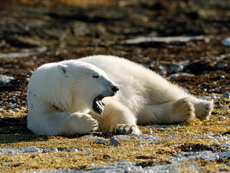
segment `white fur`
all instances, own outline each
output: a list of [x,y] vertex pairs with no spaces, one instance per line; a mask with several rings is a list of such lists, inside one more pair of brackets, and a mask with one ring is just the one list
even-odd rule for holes
[[[110,81],[104,71],[91,64],[72,60],[63,62],[46,64],[38,68],[33,74],[30,79],[28,87],[27,96],[28,106],[29,110],[28,115],[28,128],[38,135],[70,135],[87,133],[98,128],[98,122],[88,114],[92,106],[92,102],[95,97],[100,94],[110,94],[111,90],[111,87],[115,85],[112,81]],[[98,76],[98,78],[94,78],[93,76]]]
[[[99,122],[99,130],[103,132],[114,132],[124,134],[132,133],[137,134],[141,134],[136,124],[165,123],[179,123],[195,116],[201,120],[208,119],[213,109],[213,103],[201,100],[189,94],[181,88],[173,84],[154,72],[142,66],[122,58],[111,56],[97,55],[75,60],[66,61],[44,65],[37,69],[30,79],[28,90],[28,104],[29,108],[28,127],[37,134],[54,135],[69,135],[89,132],[96,129],[94,127],[97,121]],[[104,92],[105,88],[117,84],[119,89],[118,93],[113,97],[107,97],[102,100],[106,105],[102,116],[93,112],[91,106],[92,100],[96,94]],[[104,80],[98,81],[92,78],[92,73],[97,73],[104,76]],[[67,70],[64,76],[62,67]]]

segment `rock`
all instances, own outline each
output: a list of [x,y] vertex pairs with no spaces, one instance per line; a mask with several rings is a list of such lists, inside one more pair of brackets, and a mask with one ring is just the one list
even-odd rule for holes
[[104,139],[100,138],[96,139],[95,139],[93,143],[94,144],[106,144],[108,142]]
[[208,41],[210,40],[202,36],[178,36],[180,37],[174,36],[176,37],[141,37],[133,39],[126,40],[125,43],[125,44],[132,45],[137,45],[143,43],[169,43],[182,42],[182,43],[195,40],[202,40],[206,42],[210,42]]
[[222,94],[221,97],[222,98],[228,98],[229,100],[230,96],[230,93],[228,92],[226,92]]
[[14,77],[9,76],[5,75],[0,75],[0,84],[6,85],[10,83],[13,79],[14,81]]
[[230,152],[221,152],[219,155],[219,157],[220,159],[226,157],[226,158],[230,158]]
[[177,131],[171,131],[167,133],[170,134],[170,135],[178,133]]
[[175,79],[180,76],[190,76],[188,77],[193,76],[195,76],[193,74],[185,73],[173,73],[175,74],[171,74],[170,77],[171,79]]
[[222,145],[226,146],[230,146],[230,143],[226,141],[227,142],[222,143]]
[[179,72],[183,70],[184,68],[185,67],[181,64],[174,64],[169,68],[174,72]]
[[10,159],[6,159],[5,162],[12,162],[14,160]]
[[160,75],[163,76],[167,75],[167,71],[162,71],[161,70]]
[[221,79],[225,79],[225,75],[221,75],[220,77]]
[[158,143],[158,142],[154,140],[149,143],[153,145],[159,144]]
[[220,119],[218,120],[226,120],[226,117],[222,116],[218,118]]
[[168,67],[165,65],[161,65],[160,64],[159,69],[163,71],[168,71]]
[[219,145],[221,144],[217,142],[213,142],[213,145]]
[[227,106],[222,109],[224,110],[229,110],[229,107]]
[[82,148],[82,151],[90,151],[90,148]]
[[34,146],[30,146],[26,148],[24,148],[24,152],[30,152],[28,153],[33,152],[41,152],[41,149],[38,148]]
[[230,37],[226,37],[228,38],[223,39],[221,42],[222,45],[226,46],[230,46]]
[[216,95],[212,94],[211,97],[212,99],[216,100],[217,99]]
[[78,152],[79,150],[77,148],[73,148],[69,151],[72,152]]
[[228,67],[228,64],[223,62],[218,62],[216,65],[217,69],[220,69]]
[[215,85],[218,83],[215,81],[213,81],[212,84]]
[[171,71],[176,72],[180,72],[184,70],[184,68],[190,64],[192,63],[188,60],[184,61],[181,61],[170,66]]
[[48,148],[43,149],[43,152],[53,152],[51,151],[55,152],[58,152],[58,150],[59,149],[50,147]]
[[116,146],[121,145],[121,143],[115,139],[111,139],[109,145],[112,146]]
[[57,152],[58,152],[58,150],[55,146],[53,149],[52,147],[52,151]]

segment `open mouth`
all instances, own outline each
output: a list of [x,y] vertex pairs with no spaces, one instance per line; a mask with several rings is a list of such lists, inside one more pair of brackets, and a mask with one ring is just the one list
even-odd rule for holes
[[104,109],[105,105],[102,101],[102,99],[105,97],[101,95],[97,96],[93,101],[93,106],[92,107],[95,112],[99,114],[103,114],[102,113]]

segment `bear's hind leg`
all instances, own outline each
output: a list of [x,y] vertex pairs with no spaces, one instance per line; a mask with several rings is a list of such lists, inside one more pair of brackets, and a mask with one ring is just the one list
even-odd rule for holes
[[151,105],[147,106],[145,110],[142,113],[141,117],[138,117],[138,123],[143,124],[154,123],[167,124],[176,123],[180,123],[185,121],[190,118],[194,118],[195,116],[195,110],[194,105],[193,105],[188,97],[177,100],[173,101],[172,101],[162,104],[155,105]]
[[195,114],[198,119],[203,120],[209,120],[210,116],[211,116],[211,112],[213,111],[214,106],[213,101],[206,101],[197,99],[191,102],[194,104],[195,110]]

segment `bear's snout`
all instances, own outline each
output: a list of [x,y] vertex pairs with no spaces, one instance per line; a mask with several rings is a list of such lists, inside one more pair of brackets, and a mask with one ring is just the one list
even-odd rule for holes
[[113,86],[112,85],[111,89],[115,94],[118,90],[119,92],[119,90],[118,86]]

